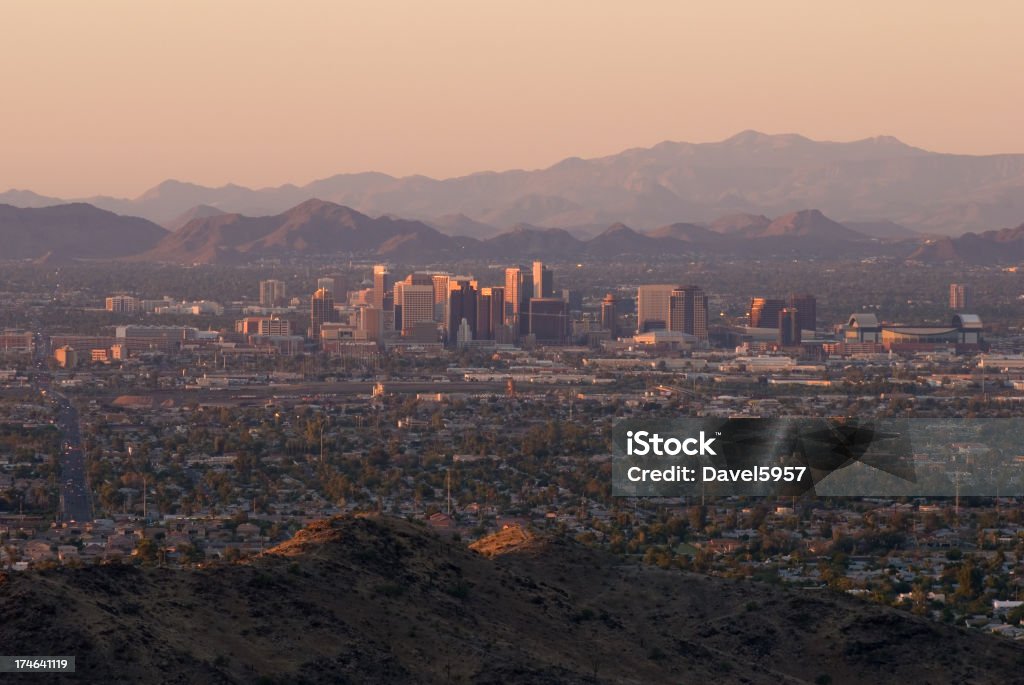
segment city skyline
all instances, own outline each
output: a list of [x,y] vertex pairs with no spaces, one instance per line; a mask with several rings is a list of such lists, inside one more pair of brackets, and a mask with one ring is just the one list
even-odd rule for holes
[[0,8],[3,120],[0,135],[0,636],[0,673],[43,672],[84,683],[677,683],[1007,683],[1019,680],[1024,654],[1024,172],[1022,3],[997,0],[970,9],[952,0],[841,3],[649,0],[645,3],[271,0],[59,0]]

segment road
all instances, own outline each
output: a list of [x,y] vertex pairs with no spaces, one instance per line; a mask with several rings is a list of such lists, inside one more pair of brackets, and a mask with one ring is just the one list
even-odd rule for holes
[[78,412],[67,399],[55,394],[54,398],[58,403],[57,424],[62,434],[62,453],[60,459],[62,469],[61,482],[61,510],[60,514],[62,521],[82,523],[93,521],[90,491],[88,486],[84,455],[81,448],[81,438]]
[[84,455],[82,451],[79,414],[68,399],[54,390],[45,363],[50,354],[46,338],[39,329],[38,320],[31,325],[34,332],[34,387],[44,396],[49,395],[49,399],[57,404],[56,424],[62,435],[60,457],[61,473],[59,522],[87,523],[93,520],[91,496],[87,478]]

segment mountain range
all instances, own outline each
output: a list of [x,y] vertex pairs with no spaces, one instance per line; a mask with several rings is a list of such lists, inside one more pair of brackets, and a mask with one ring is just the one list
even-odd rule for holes
[[761,256],[784,254],[818,255],[841,249],[844,254],[873,254],[890,246],[836,223],[816,210],[803,210],[771,220],[764,217],[734,217],[729,220],[735,229],[725,233],[694,225],[675,224],[644,233],[622,224],[615,224],[590,239],[581,239],[566,230],[521,224],[487,239],[447,235],[424,223],[386,217],[372,218],[343,206],[312,199],[278,215],[259,217],[225,214],[195,218],[179,230],[168,234],[150,250],[135,258],[141,260],[180,263],[236,263],[274,257],[329,254],[372,256],[398,261],[523,258],[566,259],[587,258],[605,260],[620,258],[702,254]]
[[0,259],[20,260],[25,259],[63,261],[74,259],[113,259],[134,255],[149,249],[167,235],[167,230],[142,218],[122,216],[82,203],[38,208],[21,208],[0,204]]
[[468,546],[407,521],[382,516],[318,521],[258,557],[235,564],[212,562],[193,570],[117,564],[0,574],[0,642],[10,654],[75,655],[75,682],[130,683],[471,683],[545,685],[595,683],[879,683],[1019,683],[1024,647],[1011,640],[943,623],[824,589],[814,591],[642,566],[568,540],[511,527]]
[[57,261],[122,259],[183,264],[238,264],[268,259],[330,255],[381,259],[410,263],[449,262],[465,259],[492,259],[602,260],[708,256],[743,258],[851,257],[886,256],[929,262],[951,261],[978,264],[1016,263],[1024,260],[1024,227],[949,238],[885,240],[834,221],[817,210],[800,210],[771,219],[765,215],[741,214],[726,215],[708,224],[674,223],[643,232],[619,222],[585,238],[564,229],[521,224],[483,239],[445,233],[426,223],[386,215],[374,218],[335,203],[311,199],[279,214],[251,217],[200,206],[177,219],[184,224],[172,232],[144,219],[120,216],[83,203],[26,209],[0,204],[0,259]]
[[1024,261],[1024,223],[1014,228],[1008,228],[977,233],[969,232],[957,238],[946,237],[927,241],[919,247],[910,255],[910,259],[925,262],[959,262],[977,265],[985,265],[1018,263]]
[[[1024,154],[973,156],[929,152],[885,136],[850,142],[815,141],[795,134],[771,135],[750,131],[713,143],[666,142],[594,159],[568,158],[546,169],[485,172],[441,180],[421,176],[395,177],[379,173],[341,174],[306,184],[254,189],[232,184],[214,188],[169,179],[135,198],[92,197],[83,200],[119,214],[143,217],[169,228],[179,228],[185,213],[210,210],[254,216],[273,215],[313,198],[345,205],[370,216],[391,213],[428,222],[443,230],[478,238],[492,237],[503,227],[524,224],[559,227],[578,233],[619,222],[646,231],[681,220],[706,223],[724,215],[740,213],[779,216],[812,206],[864,233],[887,238],[905,237],[908,230],[930,234],[952,235],[1020,224],[1024,214]],[[68,202],[20,189],[0,194],[0,202],[29,208]]]

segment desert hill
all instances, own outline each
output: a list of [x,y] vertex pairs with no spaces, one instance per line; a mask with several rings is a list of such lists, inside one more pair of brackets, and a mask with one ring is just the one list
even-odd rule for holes
[[957,238],[941,238],[929,241],[922,245],[911,254],[910,259],[926,262],[958,262],[983,265],[1013,263],[1024,261],[1024,223],[1017,227],[976,233],[969,232]]
[[152,248],[167,232],[161,227],[145,219],[118,215],[84,203],[34,208],[22,208],[0,204],[0,259],[47,259],[51,261],[67,261],[75,259],[111,259],[135,254]]
[[[181,228],[167,235],[156,247],[133,259],[177,263],[236,263],[274,257],[344,254],[424,261],[467,258],[490,259],[608,259],[644,257],[662,257],[695,253],[746,256],[817,254],[893,254],[904,256],[916,245],[883,244],[834,221],[817,210],[801,210],[770,220],[764,217],[730,217],[716,230],[693,224],[675,223],[644,233],[618,222],[584,241],[564,229],[521,224],[485,239],[447,235],[424,223],[386,216],[371,218],[348,207],[312,199],[277,215],[249,217],[238,214],[215,214],[191,219]],[[455,224],[465,223],[464,218],[454,218]]]
[[286,543],[244,563],[185,570],[114,565],[5,575],[0,582],[0,642],[10,654],[74,654],[79,671],[62,682],[202,683],[445,683],[815,683],[1021,683],[1024,646],[996,637],[938,623],[826,591],[810,592],[638,566],[560,538],[515,533],[516,540],[482,541],[490,557],[407,521],[384,518],[341,518],[312,525]]
[[239,214],[220,214],[195,218],[176,231],[169,234],[151,250],[139,256],[141,260],[186,263],[231,263],[285,255],[306,255],[356,253],[400,256],[408,252],[415,255],[418,244],[428,244],[435,254],[457,253],[463,240],[450,237],[421,222],[381,217],[375,219],[343,206],[317,200],[308,200],[278,215],[250,217]]

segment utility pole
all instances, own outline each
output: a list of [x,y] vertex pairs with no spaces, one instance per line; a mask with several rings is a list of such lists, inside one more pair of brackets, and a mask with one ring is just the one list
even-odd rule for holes
[[324,432],[328,424],[325,416],[325,420],[321,423],[320,434],[320,463],[323,464],[324,462]]

